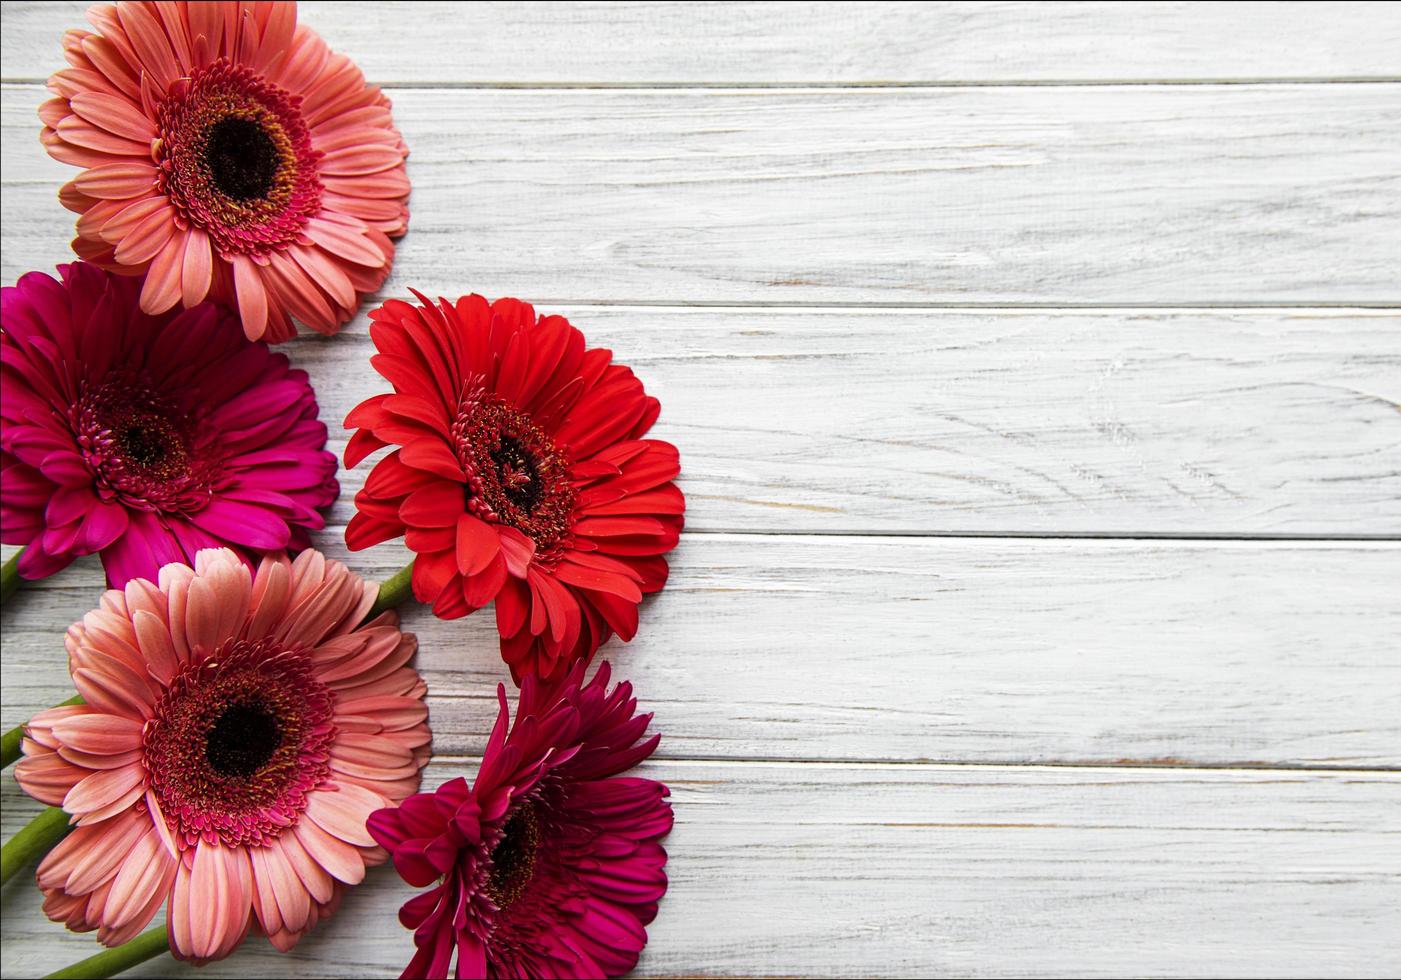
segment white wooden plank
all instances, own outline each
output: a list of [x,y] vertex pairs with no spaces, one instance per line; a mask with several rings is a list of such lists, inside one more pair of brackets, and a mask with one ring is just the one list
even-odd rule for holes
[[[1401,11],[1394,3],[825,3],[805,6],[788,3],[389,3],[361,4],[347,17],[336,3],[301,3],[299,17],[359,63],[371,79],[388,83],[559,84],[700,83],[1045,81],[1376,77],[1397,75],[1396,50],[1401,47]],[[57,39],[67,27],[86,27],[84,0],[59,3],[5,3],[3,51],[5,78],[41,79],[63,63]]]
[[[1390,976],[1401,970],[1401,953],[1393,939],[1401,925],[1401,776],[1395,774],[901,766],[800,766],[662,762],[644,770],[671,785],[678,824],[667,841],[671,884],[638,971],[639,976],[1145,976],[1190,975],[1279,977]],[[394,976],[408,960],[412,942],[393,915],[409,891],[382,867],[346,899],[341,912],[284,958],[256,939],[228,960],[198,970],[160,958],[129,976]],[[92,952],[94,943],[42,921],[35,889],[17,879],[5,891],[3,962],[6,975],[38,975]],[[5,779],[4,827],[7,833],[32,810]],[[475,770],[475,761],[441,761],[429,768],[430,783]]]
[[[942,533],[1401,535],[1401,315],[1393,311],[1273,310],[1269,311],[771,310],[551,306],[635,368],[664,404],[656,434],[681,447],[689,527],[698,530]],[[358,401],[386,388],[368,364],[371,351],[363,315],[336,339],[308,338],[285,348],[295,364],[309,371],[338,456],[345,442],[341,421]],[[348,521],[368,465],[341,473],[343,492],[331,520]]]
[[[1395,268],[1401,251],[1401,84],[1249,86],[1030,88],[786,90],[403,90],[395,93],[396,117],[412,150],[413,224],[399,251],[394,284],[580,301],[1151,305],[1401,303]],[[59,251],[72,226],[51,194],[74,171],[45,157],[35,138],[39,86],[4,88],[4,276]]]
[[[630,644],[611,643],[604,651],[656,715],[666,758],[888,760],[1183,765],[1401,767],[1401,544],[876,538],[692,534],[683,538],[666,591],[645,604],[639,636]],[[464,755],[479,750],[494,717],[496,684],[506,679],[490,612],[446,623],[415,605],[405,621],[420,638],[419,668],[428,680],[435,752]],[[102,580],[93,561],[23,591],[6,609],[3,716],[6,728],[70,695],[61,630],[95,605]],[[388,578],[406,555],[388,544],[350,558],[351,566],[376,579]]]
[[[1301,311],[756,310],[560,307],[595,342],[635,368],[664,403],[657,434],[682,448],[689,528],[701,530],[941,533],[1401,535],[1401,314],[1394,311]],[[339,423],[358,401],[387,388],[370,366],[364,317],[333,342],[311,337],[288,351],[312,376],[338,454],[346,434]],[[343,493],[331,520],[347,521],[369,466],[341,473]]]

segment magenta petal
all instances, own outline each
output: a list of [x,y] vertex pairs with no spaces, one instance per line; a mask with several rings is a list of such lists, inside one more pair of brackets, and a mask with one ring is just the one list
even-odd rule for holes
[[93,480],[93,473],[80,455],[71,451],[57,451],[49,454],[40,465],[39,469],[45,477],[62,486],[90,486]]
[[142,578],[152,581],[157,580],[160,567],[171,562],[186,562],[186,557],[172,533],[161,525],[158,519],[152,514],[141,512],[130,515],[127,532],[104,550],[101,555],[109,587],[120,588],[133,579]]
[[122,505],[97,502],[89,512],[84,523],[81,542],[83,549],[90,553],[102,550],[124,533],[128,526],[128,513]]
[[203,549],[228,547],[228,542],[182,519],[169,522],[169,530],[183,554],[181,561],[193,566],[198,552]]
[[[325,451],[326,433],[308,377],[262,343],[248,341],[235,313],[212,301],[152,316],[139,310],[144,283],[81,262],[61,267],[62,281],[34,272],[3,291],[0,342],[0,494],[5,541],[37,546],[24,566],[31,575],[48,574],[78,554],[103,552],[110,583],[120,585],[134,576],[154,577],[163,563],[191,560],[204,547],[233,547],[245,556],[307,542],[307,530],[324,527],[324,511],[337,497],[336,458]],[[215,295],[228,287],[215,277]]]
[[265,508],[216,497],[203,509],[188,516],[190,521],[205,530],[233,543],[262,550],[275,550],[285,548],[290,537],[286,524]]
[[89,485],[58,490],[51,496],[45,511],[46,520],[51,527],[67,525],[80,521],[100,503]]
[[45,578],[61,570],[71,563],[76,556],[72,551],[59,554],[50,554],[39,544],[33,543],[21,555],[17,564],[17,570],[22,578],[32,580]]

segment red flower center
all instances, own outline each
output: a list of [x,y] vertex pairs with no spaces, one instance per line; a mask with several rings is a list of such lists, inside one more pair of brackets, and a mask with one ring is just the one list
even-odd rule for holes
[[172,512],[189,510],[204,506],[221,471],[219,456],[211,442],[196,440],[195,423],[169,398],[153,389],[140,377],[127,371],[116,371],[98,385],[84,386],[69,413],[74,437],[96,479],[96,490],[105,499],[115,499],[132,508]]
[[210,235],[221,254],[261,254],[292,245],[308,219],[319,211],[322,187],[316,170],[321,154],[314,150],[300,110],[300,99],[244,67],[222,59],[178,82],[157,110],[159,185],[181,216]]
[[233,640],[202,662],[190,665],[172,681],[144,732],[143,763],[164,815],[182,846],[193,846],[200,839],[232,846],[263,843],[295,824],[311,792],[329,775],[328,749],[335,736],[333,694],[314,677],[309,658],[303,652],[280,649],[273,640]]
[[503,399],[478,386],[463,398],[451,432],[467,482],[467,509],[482,520],[513,526],[533,539],[540,556],[567,536],[572,527],[575,498],[568,458],[525,413],[508,405]]

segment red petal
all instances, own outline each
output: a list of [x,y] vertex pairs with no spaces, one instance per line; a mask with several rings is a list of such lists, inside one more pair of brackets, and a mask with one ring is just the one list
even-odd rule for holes
[[456,525],[456,555],[459,571],[465,576],[473,576],[485,570],[502,550],[501,538],[494,528],[470,514],[464,513],[458,517]]

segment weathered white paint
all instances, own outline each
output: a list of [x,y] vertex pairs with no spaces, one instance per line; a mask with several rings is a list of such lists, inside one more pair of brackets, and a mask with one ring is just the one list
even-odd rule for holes
[[[407,9],[388,3],[302,2],[299,19],[320,32],[335,49],[352,55],[372,80],[392,84],[847,83],[1130,80],[1397,77],[1401,11],[1395,3],[1163,3],[934,3],[848,2],[801,5],[780,3],[417,3]],[[3,27],[4,78],[32,80],[45,77],[63,63],[56,37],[67,27],[87,27],[85,0],[7,5]]]
[[[688,528],[706,531],[1290,535],[1401,536],[1401,314],[1394,310],[1105,311],[629,308],[550,305],[636,370],[664,406],[655,434],[682,447]],[[336,452],[344,448],[343,418],[358,401],[388,388],[367,362],[370,350],[363,316],[337,339],[307,338],[287,350],[312,375]],[[341,475],[343,494],[331,521],[345,522],[370,466],[364,464]]]
[[[672,885],[639,973],[650,975],[1397,975],[1401,921],[1401,778],[1401,758],[1401,412],[1400,8],[1395,4],[460,4],[413,8],[309,2],[302,16],[395,92],[396,116],[412,149],[413,223],[385,292],[518,294],[569,316],[641,373],[665,405],[657,432],[683,448],[689,524],[668,590],[648,603],[638,641],[606,650],[667,736],[648,773],[673,785]],[[41,154],[35,112],[64,27],[82,25],[81,2],[3,6],[1,282],[66,259],[73,218],[53,197],[72,171]],[[473,770],[501,678],[489,614],[445,624],[413,608],[439,752],[429,783]],[[392,916],[406,891],[381,868],[328,925],[285,958],[255,944],[201,975],[393,976],[407,959],[409,941]],[[101,573],[88,560],[21,595],[3,618],[3,725],[68,695],[61,629],[96,602]],[[42,921],[35,892],[21,879],[4,888],[0,957],[5,976],[39,974],[90,953],[93,943]],[[349,406],[374,390],[363,315],[335,340],[306,339],[285,348],[311,374],[332,430]],[[38,808],[0,778],[0,828],[7,837]],[[350,473],[321,545],[334,555],[364,469]],[[349,558],[359,572],[382,579],[407,557],[392,544]],[[1383,538],[1357,541],[1228,540],[1235,536]],[[1224,540],[1103,540],[1100,535],[1205,536]],[[132,976],[191,974],[160,959]]]
[[[678,824],[668,840],[671,885],[637,974],[644,976],[1260,976],[1394,976],[1401,966],[1395,935],[1401,926],[1401,777],[1396,774],[1067,768],[750,764],[666,761],[645,766],[644,772],[671,785]],[[285,958],[257,939],[231,958],[198,971],[161,958],[131,976],[395,976],[412,953],[411,940],[393,916],[409,892],[385,867],[346,899],[341,912]],[[34,891],[16,881],[5,892],[6,975],[38,975],[85,954],[92,943],[42,921]],[[474,760],[443,760],[429,768],[429,783],[476,771]],[[27,805],[6,788],[4,826],[8,834]]]
[[[1401,766],[1401,544],[1268,542],[957,539],[692,534],[684,537],[667,590],[645,604],[639,636],[630,644],[611,643],[604,652],[657,714],[664,756],[681,758],[1331,766]],[[418,665],[428,679],[436,751],[458,754],[480,751],[496,711],[495,685],[506,680],[491,612],[443,623],[417,605],[407,611],[407,625],[421,637]],[[8,622],[3,715],[7,726],[70,694],[60,630],[94,605],[102,579],[93,561],[22,593]],[[349,559],[368,576],[384,579],[407,557],[399,547],[383,546]],[[344,557],[336,536],[325,535],[323,548]]]
[[[1186,305],[1392,303],[1401,301],[1396,259],[1401,249],[1401,89],[1401,83],[802,90],[517,90],[407,89],[394,92],[395,116],[411,149],[412,225],[397,254],[394,289],[410,283],[434,292],[471,286],[484,293],[609,302]],[[45,91],[30,85],[4,88],[4,169],[22,182],[3,187],[16,216],[4,224],[4,275],[11,277],[68,235],[72,219],[51,196],[74,169],[37,158],[34,111]]]

